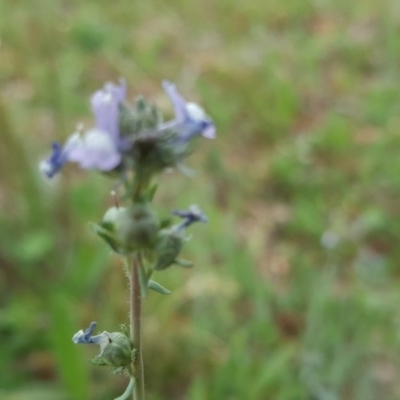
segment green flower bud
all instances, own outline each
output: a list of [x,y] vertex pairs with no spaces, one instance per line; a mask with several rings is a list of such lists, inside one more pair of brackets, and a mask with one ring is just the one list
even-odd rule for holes
[[103,218],[100,224],[96,224],[92,223],[90,225],[93,231],[97,233],[114,251],[118,253],[125,254],[126,250],[123,245],[116,236],[115,231],[115,225],[119,215],[127,209],[116,207],[111,207],[106,213]]
[[152,130],[156,129],[158,125],[162,122],[162,117],[160,112],[156,106],[152,103],[147,101],[143,96],[138,96],[135,103],[135,108],[138,122],[140,127],[140,131]]
[[133,140],[135,138],[142,132],[150,130],[154,131],[162,121],[162,117],[160,112],[154,104],[146,100],[142,95],[135,99],[135,105],[133,106],[126,102],[121,102],[119,105],[119,128],[121,136],[129,137]]
[[138,134],[140,127],[138,123],[138,119],[135,111],[127,102],[122,102],[119,106],[119,129],[122,136],[134,136]]
[[102,224],[110,224],[110,226],[114,226],[118,218],[118,216],[126,210],[126,208],[122,207],[112,207],[108,209],[104,216],[102,220]]
[[123,367],[129,365],[132,361],[132,348],[130,340],[127,336],[120,332],[114,332],[109,334],[109,342],[103,349],[101,353],[91,360],[91,362],[97,365],[107,365],[113,367]]
[[161,134],[157,134],[152,131],[145,131],[138,136],[133,143],[132,148],[129,154],[133,161],[135,169],[149,174],[156,173],[170,167],[174,167],[184,157],[180,154],[187,150],[188,146],[184,143],[176,143],[176,135],[174,132],[166,131]]
[[115,214],[114,230],[117,240],[128,249],[131,250],[142,248],[150,248],[154,245],[159,227],[158,220],[152,211],[145,204],[138,204],[131,207],[115,213],[110,211],[111,215]]
[[162,270],[170,266],[174,263],[182,248],[184,241],[183,237],[179,232],[174,229],[170,229],[166,230],[160,231],[155,249],[157,260],[154,266],[154,270]]
[[107,242],[114,251],[121,254],[125,254],[138,249],[148,249],[154,246],[159,228],[159,224],[157,219],[153,212],[144,204],[137,204],[129,208],[119,207],[112,207],[108,209],[99,225],[95,224],[91,224],[92,229],[104,240]]

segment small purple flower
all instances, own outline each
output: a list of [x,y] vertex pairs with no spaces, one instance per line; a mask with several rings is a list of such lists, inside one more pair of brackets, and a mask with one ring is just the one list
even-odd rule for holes
[[126,148],[126,144],[121,138],[119,132],[119,104],[125,100],[126,94],[126,84],[122,79],[119,85],[115,85],[111,83],[107,83],[104,88],[95,92],[91,99],[91,103],[96,123],[96,127],[89,130],[82,134],[79,132],[70,136],[66,143],[62,146],[57,142],[53,144],[53,151],[49,158],[42,162],[40,166],[41,171],[48,177],[51,178],[60,171],[66,162],[76,162],[84,169],[95,169],[101,171],[110,171],[119,165],[121,161],[121,151]]
[[162,131],[168,129],[175,129],[178,133],[180,141],[188,141],[195,135],[200,134],[204,137],[210,139],[215,139],[215,126],[212,120],[208,117],[200,106],[192,102],[187,103],[184,99],[178,92],[175,85],[167,81],[163,81],[162,85],[165,91],[172,102],[175,114],[175,119],[169,122],[161,124],[159,128]]
[[119,104],[125,101],[127,89],[125,80],[121,80],[119,86],[110,83],[106,83],[103,89],[97,91],[92,95],[91,100],[92,109],[95,117],[96,125],[97,129],[108,133],[118,148],[120,139],[119,134]]
[[131,363],[134,349],[130,340],[126,334],[121,332],[114,332],[110,333],[105,331],[97,335],[93,335],[93,332],[97,325],[97,322],[92,322],[88,328],[84,331],[80,330],[73,336],[72,341],[76,344],[96,344],[100,346],[100,353],[90,361],[93,363],[102,366],[109,366],[120,369],[120,367],[125,367]]
[[100,334],[92,336],[93,332],[97,326],[97,322],[92,322],[88,328],[85,331],[81,330],[79,331],[73,336],[72,341],[76,344],[96,344],[100,346],[100,354],[107,345],[111,342],[110,337],[110,333],[105,331]]
[[206,223],[208,222],[208,218],[207,217],[201,210],[197,205],[191,205],[188,210],[176,210],[171,213],[175,215],[183,219],[183,220],[180,224],[175,227],[177,231],[182,231],[192,224],[196,222],[202,222]]

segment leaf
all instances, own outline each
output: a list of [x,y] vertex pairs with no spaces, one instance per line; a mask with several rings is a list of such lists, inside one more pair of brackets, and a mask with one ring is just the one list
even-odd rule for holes
[[147,194],[147,198],[148,202],[152,202],[153,199],[156,192],[158,188],[158,184],[153,184],[148,190]]
[[162,218],[160,221],[160,230],[163,229],[168,228],[172,223],[172,218],[170,217],[165,217],[167,218]]
[[51,250],[54,246],[54,237],[48,233],[35,230],[36,231],[29,232],[26,236],[22,237],[20,241],[18,241],[14,251],[16,258],[26,262],[29,261],[34,262],[38,262],[44,258],[49,254]]
[[92,230],[109,245],[112,249],[113,250],[118,253],[121,252],[121,246],[119,242],[114,236],[111,230],[107,229],[107,227],[104,227],[90,222],[89,225]]
[[155,281],[153,280],[149,280],[148,284],[148,288],[152,290],[161,294],[171,294],[171,291],[170,291]]
[[144,269],[143,265],[141,265],[139,269],[139,280],[141,292],[143,298],[146,298],[147,294],[148,284],[148,278]]
[[191,261],[182,259],[176,259],[174,263],[179,266],[185,268],[192,268],[194,265],[195,264]]
[[259,371],[259,374],[253,377],[253,381],[251,393],[251,398],[257,398],[267,391],[269,387],[271,387],[279,381],[279,379],[289,367],[293,364],[292,360],[296,350],[295,346],[287,346],[269,355],[263,366]]
[[89,360],[92,364],[99,366],[105,366],[109,365],[107,363],[102,356],[98,355],[93,358]]

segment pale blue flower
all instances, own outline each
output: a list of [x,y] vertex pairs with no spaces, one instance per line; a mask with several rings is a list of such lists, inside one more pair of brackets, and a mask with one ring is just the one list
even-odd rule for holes
[[92,322],[88,328],[85,331],[81,330],[79,331],[73,336],[72,341],[76,344],[96,344],[100,346],[100,354],[104,349],[111,341],[110,337],[110,333],[105,331],[100,334],[96,335],[92,335],[97,325],[97,322]]
[[40,168],[45,175],[50,178],[59,172],[66,162],[76,162],[84,169],[93,169],[101,171],[110,171],[119,165],[121,161],[121,151],[126,149],[127,143],[121,139],[119,131],[119,105],[126,99],[126,84],[122,79],[118,86],[108,82],[102,89],[95,92],[91,98],[91,104],[96,123],[95,127],[83,133],[77,132],[70,136],[63,147],[58,143],[53,143],[53,151],[49,158],[42,162]]
[[90,361],[93,363],[100,366],[110,366],[116,368],[120,371],[120,367],[126,367],[131,363],[134,349],[130,340],[125,333],[119,332],[114,332],[110,333],[105,331],[97,335],[93,335],[93,332],[97,325],[97,322],[92,322],[88,328],[85,331],[81,330],[74,335],[72,339],[75,344],[96,344],[100,346],[100,353]]
[[206,138],[211,139],[215,138],[215,126],[213,122],[199,105],[189,102],[188,104],[178,92],[175,85],[167,81],[163,81],[162,85],[164,89],[171,101],[175,112],[175,120],[161,124],[159,128],[162,131],[168,129],[178,131],[178,138],[182,141],[187,141],[194,136],[199,134]]
[[202,222],[206,223],[208,222],[208,218],[207,217],[197,205],[191,205],[188,210],[176,210],[172,212],[173,214],[182,218],[183,220],[180,224],[175,226],[174,228],[178,231],[182,231],[186,229],[187,227],[196,222]]

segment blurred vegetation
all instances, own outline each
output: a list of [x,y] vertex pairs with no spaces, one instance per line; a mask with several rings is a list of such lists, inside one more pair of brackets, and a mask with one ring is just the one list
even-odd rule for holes
[[155,100],[168,113],[172,110],[158,83],[165,78],[174,81],[186,96],[202,104],[214,119],[218,129],[217,141],[200,141],[197,153],[187,162],[198,172],[193,179],[176,173],[161,176],[156,201],[161,211],[198,203],[210,216],[210,224],[197,228],[184,256],[196,261],[194,270],[160,273],[158,279],[175,293],[167,297],[151,294],[145,307],[145,366],[149,400],[304,400],[367,400],[400,398],[399,375],[400,327],[400,217],[400,40],[400,7],[398,1],[245,0],[150,2],[117,1],[1,0],[0,9],[0,398],[7,400],[109,400],[123,391],[127,380],[90,365],[87,360],[98,350],[72,345],[72,334],[96,319],[100,330],[114,330],[127,319],[126,283],[121,264],[88,229],[87,221],[98,221],[112,201],[108,193],[113,183],[102,176],[69,166],[53,184],[44,183],[36,167],[54,139],[64,140],[81,120],[90,124],[89,96],[106,81],[126,77],[132,96],[141,93]]

